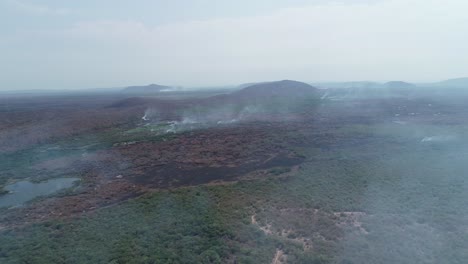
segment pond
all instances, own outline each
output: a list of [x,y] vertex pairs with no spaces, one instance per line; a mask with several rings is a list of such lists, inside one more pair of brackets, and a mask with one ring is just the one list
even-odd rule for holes
[[45,196],[53,194],[63,189],[69,188],[73,186],[76,181],[81,180],[78,178],[58,178],[39,183],[35,183],[28,181],[21,181],[13,184],[7,185],[3,188],[10,193],[0,196],[0,207],[6,207],[19,206],[23,204],[28,201],[40,196]]

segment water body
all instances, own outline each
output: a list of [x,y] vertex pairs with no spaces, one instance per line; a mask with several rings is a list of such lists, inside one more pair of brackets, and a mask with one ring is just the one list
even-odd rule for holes
[[29,181],[21,181],[13,184],[7,185],[3,188],[11,193],[0,196],[0,207],[6,207],[19,206],[23,204],[28,201],[40,196],[45,196],[53,194],[63,189],[69,188],[73,186],[76,181],[81,180],[78,178],[56,178],[43,182],[37,183],[33,183]]

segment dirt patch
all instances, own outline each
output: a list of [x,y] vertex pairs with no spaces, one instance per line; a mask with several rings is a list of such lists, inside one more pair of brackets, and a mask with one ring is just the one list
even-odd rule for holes
[[278,249],[277,249],[274,257],[272,261],[272,264],[282,264],[287,263],[287,256],[282,250]]
[[[256,219],[256,215],[255,214],[251,216],[251,224],[255,225],[267,235],[276,236],[280,237],[286,240],[296,243],[302,244],[304,250],[311,250],[313,247],[310,239],[306,238],[292,238],[289,236],[292,232],[292,230],[286,230],[274,231],[272,224],[267,223],[266,225],[262,225],[258,223]],[[281,262],[274,262],[277,263],[285,263],[280,261],[282,260],[281,259],[285,260],[286,256],[281,250],[277,250],[277,261]],[[278,257],[278,253],[282,254]],[[284,255],[284,258],[281,257]]]
[[[331,213],[316,209],[304,208],[286,208],[278,209],[272,208],[261,212],[262,221],[258,219],[258,215],[255,214],[251,216],[251,224],[255,225],[267,235],[274,236],[290,242],[299,244],[303,246],[304,251],[311,251],[320,250],[319,245],[323,248],[323,245],[338,242],[345,236],[345,230],[349,230],[356,231],[362,234],[368,234],[368,232],[364,229],[360,220],[366,214],[362,212],[339,212]],[[301,221],[296,220],[301,218]]]
[[252,215],[251,218],[251,222],[254,226],[255,225],[267,235],[273,235],[273,231],[271,230],[271,226],[272,225],[268,224],[265,226],[260,225],[257,221],[255,215]]
[[337,225],[341,227],[349,227],[357,230],[361,233],[366,234],[368,234],[368,231],[363,227],[363,223],[361,222],[361,218],[367,214],[363,212],[335,212],[334,215],[338,217],[338,220]]

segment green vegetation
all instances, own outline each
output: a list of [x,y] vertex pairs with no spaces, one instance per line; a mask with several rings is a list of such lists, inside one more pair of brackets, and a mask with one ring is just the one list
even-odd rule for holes
[[[59,222],[49,222],[42,225],[34,225],[19,231],[11,231],[3,233],[1,237],[2,242],[0,246],[0,259],[2,263],[28,262],[39,263],[155,263],[218,263],[234,254],[243,254],[240,252],[249,252],[243,259],[260,260],[263,252],[243,247],[235,238],[234,227],[225,222],[222,213],[218,209],[217,201],[207,189],[199,189],[183,189],[173,192],[164,192],[145,196],[117,207],[100,211],[97,215],[87,219],[82,219],[73,223]],[[261,245],[270,243],[258,231],[246,238]]]

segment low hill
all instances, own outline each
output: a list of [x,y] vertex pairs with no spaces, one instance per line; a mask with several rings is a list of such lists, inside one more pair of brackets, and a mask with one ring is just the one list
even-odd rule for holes
[[289,80],[281,80],[283,81],[265,82],[254,84],[228,94],[224,94],[203,99],[205,105],[219,106],[225,104],[242,106],[249,105],[262,105],[269,104],[267,105],[292,104],[302,102],[304,99],[313,97],[320,98],[320,93],[318,89],[308,84],[301,82]]
[[263,98],[267,99],[273,97],[282,97],[287,98],[296,97],[300,97],[317,93],[318,89],[308,84],[301,82],[289,80],[284,80],[280,81],[270,82],[255,84],[247,87],[235,92],[231,94],[231,97],[236,98],[242,97],[243,98]]
[[268,83],[266,82],[254,82],[250,83],[247,83],[241,84],[236,87],[237,89],[238,90],[246,88],[254,85]]
[[384,88],[413,88],[417,86],[414,84],[402,81],[391,81],[384,84],[383,85]]
[[349,82],[327,82],[313,83],[311,84],[320,88],[339,88],[337,89],[346,88],[352,88],[361,89],[376,88],[381,87],[382,84],[377,82],[365,81],[353,81]]
[[451,79],[443,81],[436,83],[433,84],[433,86],[447,87],[460,88],[468,88],[468,77],[464,77],[466,78],[461,78]]

